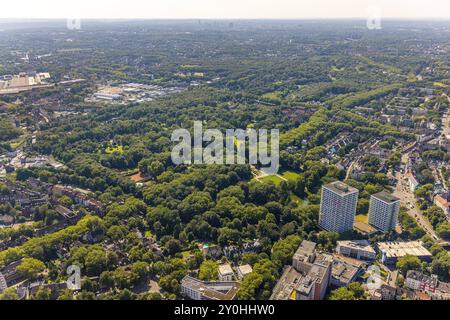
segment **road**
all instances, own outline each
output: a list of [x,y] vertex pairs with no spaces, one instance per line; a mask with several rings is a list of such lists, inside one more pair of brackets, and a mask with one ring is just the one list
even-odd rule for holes
[[[408,210],[408,214],[413,218],[414,218],[421,228],[436,241],[440,240],[433,228],[426,218],[423,215],[416,203],[416,199],[414,193],[410,190],[407,179],[406,175],[401,172],[397,172],[396,179],[397,177],[397,185],[394,194],[397,197],[401,199],[401,204],[405,206]],[[406,167],[409,157],[409,153],[402,154],[402,164]]]
[[[449,108],[443,118],[443,133],[445,137],[449,138],[450,136],[450,108]],[[450,97],[446,95],[445,95],[447,98],[450,104]]]
[[448,138],[450,135],[450,124],[449,126],[450,120],[450,111],[448,111],[445,116],[444,119],[444,125],[443,132],[444,136]]
[[359,157],[357,158],[351,162],[351,163],[348,168],[346,174],[346,178],[344,179],[350,179],[351,174],[353,170],[353,168],[358,162],[361,158],[362,157]]

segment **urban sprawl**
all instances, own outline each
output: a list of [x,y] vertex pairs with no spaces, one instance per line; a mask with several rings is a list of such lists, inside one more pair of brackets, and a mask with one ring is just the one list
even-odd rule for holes
[[[80,30],[68,30],[61,21],[20,25],[0,20],[0,141],[0,300],[425,300],[450,300],[450,23],[437,21],[427,22],[388,21],[381,31],[368,30],[363,22],[226,21],[116,22],[87,21]],[[190,130],[200,120],[204,128],[224,131],[228,128],[278,129],[280,133],[280,169],[277,174],[267,174],[259,164],[221,165],[174,164],[171,160],[173,130],[184,128]],[[80,286],[72,287],[67,270],[72,266],[79,267]]]

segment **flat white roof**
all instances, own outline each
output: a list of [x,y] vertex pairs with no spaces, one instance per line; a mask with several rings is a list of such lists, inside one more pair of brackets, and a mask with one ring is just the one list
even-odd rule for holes
[[228,264],[222,264],[224,265],[219,265],[218,269],[219,273],[219,274],[223,275],[234,274],[234,273],[230,265]]
[[431,253],[424,247],[420,241],[410,241],[408,242],[380,242],[377,244],[379,249],[385,253],[387,257],[401,257],[406,255],[423,256],[431,256]]
[[337,244],[341,246],[349,247],[370,252],[375,253],[375,251],[367,240],[349,240],[347,241],[337,241]]
[[240,273],[245,275],[252,272],[252,268],[249,264],[245,264],[245,265],[238,266],[237,269],[238,269]]

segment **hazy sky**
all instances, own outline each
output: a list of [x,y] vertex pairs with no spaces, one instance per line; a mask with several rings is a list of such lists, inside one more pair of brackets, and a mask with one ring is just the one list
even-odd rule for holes
[[161,19],[168,18],[237,19],[241,18],[259,19],[332,18],[351,18],[355,17],[366,18],[374,12],[374,8],[381,11],[381,16],[387,18],[450,18],[450,0],[0,0],[0,18],[156,18]]

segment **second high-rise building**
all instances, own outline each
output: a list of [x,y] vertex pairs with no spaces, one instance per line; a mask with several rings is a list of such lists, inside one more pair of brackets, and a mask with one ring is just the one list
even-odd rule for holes
[[398,221],[398,216],[400,205],[400,201],[401,200],[386,192],[383,191],[378,193],[371,196],[370,203],[368,218],[368,222],[373,226],[384,232],[387,232],[394,229]]

